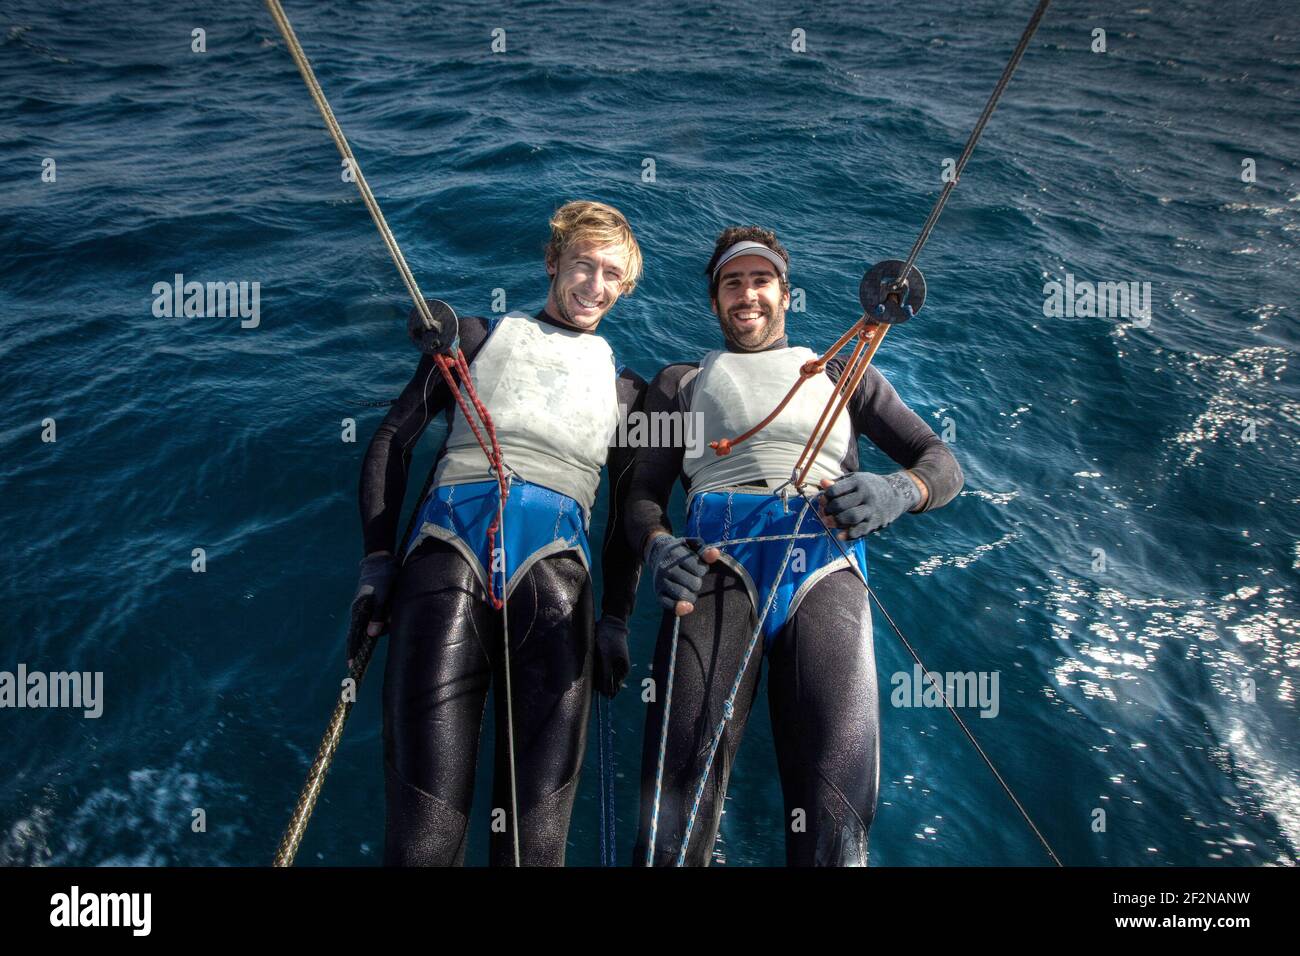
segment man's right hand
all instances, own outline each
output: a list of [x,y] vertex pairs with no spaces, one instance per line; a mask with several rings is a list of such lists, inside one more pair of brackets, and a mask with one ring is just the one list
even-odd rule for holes
[[715,547],[705,549],[701,538],[677,538],[665,531],[651,539],[647,551],[646,564],[653,576],[655,592],[662,606],[680,617],[692,612],[703,585],[703,576],[708,572],[708,566],[720,557],[721,552]]

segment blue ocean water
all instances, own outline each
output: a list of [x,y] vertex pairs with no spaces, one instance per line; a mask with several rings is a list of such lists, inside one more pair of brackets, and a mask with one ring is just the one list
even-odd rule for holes
[[[999,716],[963,712],[986,749],[1066,864],[1294,865],[1300,840],[1300,739],[1297,734],[1300,384],[1295,367],[1300,186],[1300,22],[1267,2],[1105,3],[1057,0],[921,258],[931,291],[921,318],[890,334],[876,361],[907,402],[948,437],[968,476],[964,493],[944,510],[904,520],[872,544],[872,584],[931,670],[999,673]],[[347,610],[360,552],[358,465],[383,410],[358,403],[395,397],[417,360],[404,335],[407,295],[263,5],[6,2],[0,10],[0,594],[0,669],[103,671],[103,717],[64,710],[0,710],[0,862],[11,864],[267,864],[337,695]],[[722,226],[753,221],[777,229],[807,309],[789,317],[792,340],[821,350],[857,317],[857,281],[874,260],[905,255],[1030,13],[1030,2],[847,3],[288,3],[286,9],[424,292],[483,315],[502,288],[509,308],[537,308],[547,292],[540,257],[550,211],[573,197],[611,201],[629,216],[647,257],[644,281],[601,326],[620,358],[646,376],[719,344],[700,271]],[[872,862],[885,865],[1044,864],[1047,857],[956,726],[943,710],[893,707],[884,696],[881,802],[872,832]],[[380,648],[303,847],[300,863],[376,864],[382,852]],[[739,755],[716,856],[728,866],[783,863],[783,810],[763,701]],[[633,625],[633,688],[615,700],[618,850],[629,863],[644,707],[634,687],[647,673],[657,612],[645,587]],[[1044,315],[1045,282],[1076,280],[1150,282],[1151,322]],[[185,279],[260,283],[260,320],[155,317],[153,285]],[[597,862],[598,814],[594,736],[570,836],[570,864]],[[879,615],[875,635],[883,691],[912,664]],[[410,509],[442,434],[432,429],[416,450],[407,504]],[[489,795],[480,785],[469,861],[484,862]],[[192,549],[206,549],[207,572],[191,572]]]

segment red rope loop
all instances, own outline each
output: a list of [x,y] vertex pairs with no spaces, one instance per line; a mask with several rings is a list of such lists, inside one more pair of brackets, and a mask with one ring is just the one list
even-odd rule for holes
[[[491,416],[476,391],[463,353],[458,347],[452,356],[436,355],[434,360],[443,378],[497,478],[502,507],[508,495],[508,480],[502,454]],[[494,544],[500,528],[500,509],[487,529],[489,562],[494,565]],[[503,562],[502,577],[502,598],[498,598],[490,584],[487,597],[495,610],[502,609],[506,580],[506,572]],[[474,416],[470,412],[471,404],[488,434],[486,440]],[[489,566],[489,577],[493,574]]]
[[807,379],[823,372],[828,361],[853,339],[857,340],[849,359],[796,463],[792,479],[797,486],[802,486],[817,455],[864,375],[889,326],[866,322],[865,316],[843,334],[822,356],[802,364],[799,378],[770,414],[740,436],[709,442],[718,456],[728,455],[735,446],[749,439],[768,426],[784,409]]

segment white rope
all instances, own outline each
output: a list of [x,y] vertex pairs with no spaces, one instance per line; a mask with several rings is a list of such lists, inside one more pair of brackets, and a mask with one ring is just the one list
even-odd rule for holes
[[352,170],[363,200],[427,328],[432,326],[432,318],[424,297],[395,239],[341,128],[338,123],[309,62],[281,5],[279,0],[266,0],[266,4],[277,25],[336,146]]

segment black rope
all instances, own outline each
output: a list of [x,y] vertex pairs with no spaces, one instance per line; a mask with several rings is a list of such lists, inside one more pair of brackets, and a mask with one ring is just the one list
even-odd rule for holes
[[899,278],[908,276],[958,181],[986,125],[1018,66],[1049,5],[1050,0],[1040,0],[1012,55],[973,130],[956,165],[953,178],[944,187],[910,252],[904,266],[899,272]]
[[[1049,5],[1050,0],[1040,0],[1014,51],[975,125],[956,165],[953,178],[945,184],[939,196],[895,281],[900,284],[909,274],[943,210],[988,122],[1019,64]],[[945,706],[1055,864],[1063,866],[1058,856],[948,698],[944,689],[926,667],[913,647],[886,609],[862,572],[852,560],[843,544],[823,522],[823,529],[852,567],[858,570],[857,576],[911,657],[936,686]],[[810,507],[811,502],[801,487],[795,489]]]
[[[1063,867],[1062,862],[1001,774],[956,709],[949,700],[944,688],[925,665],[911,644],[886,609],[860,569],[849,555],[844,545],[824,522],[818,521],[822,528],[836,546],[852,568],[858,571],[857,577],[862,583],[909,654],[921,669],[924,675],[931,679],[947,709],[967,737],[1057,867]],[[800,486],[795,488],[810,508],[812,503]]]

